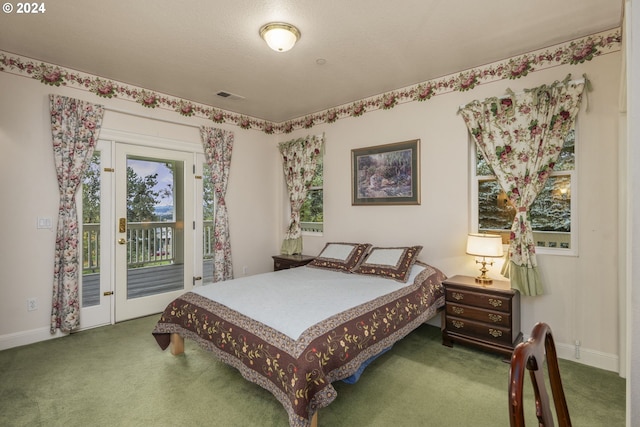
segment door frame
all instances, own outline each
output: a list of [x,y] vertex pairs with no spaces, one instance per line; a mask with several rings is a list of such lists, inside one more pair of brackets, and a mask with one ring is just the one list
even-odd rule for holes
[[[108,145],[109,157],[109,166],[101,164],[101,168],[113,168],[116,144],[120,143],[153,148],[191,153],[193,157],[193,165],[198,164],[197,159],[201,159],[204,154],[203,148],[201,143],[127,132],[114,129],[102,128],[98,140],[104,145]],[[116,240],[115,191],[115,178],[113,174],[107,174],[103,173],[103,179],[110,176],[108,188],[109,205],[105,212],[109,217],[108,223],[101,227],[101,236],[107,244],[102,250],[101,255],[108,255],[108,268],[104,269],[106,277],[105,292],[115,292],[115,264],[114,260]],[[196,238],[198,229],[202,230],[200,220],[202,216],[201,197],[201,185],[195,180],[194,188],[193,207],[195,225],[193,243],[193,276],[202,277],[202,264],[201,259],[202,255],[201,242]],[[82,319],[90,318],[86,313],[87,309],[81,308],[81,323],[80,330],[87,329],[108,324],[114,324],[120,320],[116,320],[116,298],[112,294],[108,301],[109,313],[109,318],[93,324],[86,322],[82,325]],[[185,289],[192,287],[193,282],[187,281]],[[188,176],[191,171],[187,171]],[[198,281],[194,281],[197,286]]]
[[[109,203],[104,203],[101,196],[100,213],[100,240],[99,293],[100,303],[96,306],[82,307],[83,277],[82,271],[79,275],[80,317],[80,330],[89,329],[114,323],[114,301],[109,293],[113,292],[113,254],[109,247],[103,245],[106,241],[113,241],[114,234],[112,225],[113,219],[113,210],[110,203],[114,186],[113,164],[114,146],[113,142],[99,139],[95,151],[100,151],[100,189],[101,195],[107,195]],[[79,220],[82,224],[82,189],[76,196],[76,201]],[[83,239],[81,236],[78,243],[81,255],[83,252]]]

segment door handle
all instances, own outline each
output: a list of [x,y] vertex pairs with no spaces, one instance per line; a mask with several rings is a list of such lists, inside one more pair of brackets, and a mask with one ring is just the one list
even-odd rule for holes
[[125,238],[120,238],[119,240],[118,238],[118,243],[121,245],[127,244],[125,243],[127,242]]

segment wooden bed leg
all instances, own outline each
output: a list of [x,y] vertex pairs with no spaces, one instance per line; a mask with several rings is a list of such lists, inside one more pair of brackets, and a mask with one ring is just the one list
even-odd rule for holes
[[318,412],[316,411],[313,416],[311,420],[310,427],[318,427]]
[[172,333],[170,336],[170,348],[171,354],[175,356],[184,353],[184,338],[180,336],[180,335],[176,333]]

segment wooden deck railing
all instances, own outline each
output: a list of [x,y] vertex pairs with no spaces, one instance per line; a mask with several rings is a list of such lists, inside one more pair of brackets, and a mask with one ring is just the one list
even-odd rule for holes
[[303,232],[320,233],[324,232],[323,231],[323,223],[313,222],[301,222],[301,228]]
[[[128,222],[126,236],[127,244],[127,264],[131,268],[171,264],[175,262],[176,250],[174,237],[176,222],[148,222],[142,223]],[[100,265],[100,224],[83,224],[83,239],[82,246],[83,274],[98,273]],[[205,221],[203,227],[203,259],[209,259],[213,257],[214,241],[213,221]]]

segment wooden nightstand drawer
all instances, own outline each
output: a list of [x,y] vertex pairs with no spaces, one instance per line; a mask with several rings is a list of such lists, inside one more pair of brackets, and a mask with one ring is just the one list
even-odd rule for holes
[[520,295],[518,291],[511,289],[509,281],[495,281],[491,284],[485,285],[476,283],[474,277],[460,276],[455,276],[443,281],[446,297],[442,337],[444,345],[452,347],[454,342],[462,343],[476,346],[489,351],[498,352],[509,358],[515,346],[522,340],[522,334],[520,330]]
[[455,287],[447,287],[446,294],[446,300],[452,302],[488,309],[506,312],[511,312],[511,297],[493,294],[482,293],[464,290],[459,289]]
[[496,325],[489,325],[485,323],[454,317],[447,317],[447,328],[451,333],[463,335],[469,337],[473,337],[478,339],[495,343],[501,343],[507,345],[511,345],[512,341],[512,334],[510,328]]
[[511,314],[507,312],[492,311],[454,303],[446,304],[446,313],[451,316],[464,318],[465,319],[473,320],[501,326],[510,327],[511,323]]

